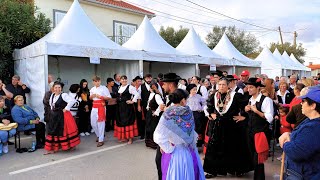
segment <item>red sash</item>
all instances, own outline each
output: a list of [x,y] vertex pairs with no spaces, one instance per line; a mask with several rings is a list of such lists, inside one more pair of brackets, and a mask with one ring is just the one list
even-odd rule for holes
[[106,121],[106,116],[105,105],[105,101],[103,100],[94,100],[93,103],[93,108],[98,108],[98,122],[101,122]]
[[256,151],[258,154],[258,164],[262,164],[268,159],[269,147],[267,139],[264,132],[258,132],[260,133],[256,133],[254,136],[255,145]]

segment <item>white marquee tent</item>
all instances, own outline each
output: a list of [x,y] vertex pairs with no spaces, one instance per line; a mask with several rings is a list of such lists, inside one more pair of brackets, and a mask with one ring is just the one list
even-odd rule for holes
[[290,55],[290,59],[294,62],[301,68],[301,72],[300,76],[302,77],[304,76],[308,77],[311,76],[311,70],[312,69],[308,68],[299,62],[296,58],[293,53]]
[[212,51],[211,50],[200,38],[196,33],[193,27],[192,26],[188,33],[182,41],[176,48],[178,51],[186,54],[199,56],[203,57],[208,58],[208,61],[203,63],[201,66],[198,62],[200,71],[201,77],[203,77],[209,73],[210,69],[210,65],[217,66],[233,66],[232,60],[230,59],[225,58],[219,55]]
[[[48,73],[49,73],[61,78],[66,85],[70,85],[74,83],[79,83],[82,78],[89,79],[92,75],[97,74],[104,78],[111,75],[104,72],[113,72],[124,73],[132,77],[139,71],[139,60],[142,56],[141,53],[126,49],[113,42],[108,38],[92,23],[79,4],[78,0],[74,1],[68,12],[55,29],[41,39],[30,45],[20,50],[15,50],[14,54],[15,66],[15,73],[21,76],[21,80],[30,87],[31,93],[27,96],[29,105],[33,108],[41,115],[43,115],[43,106],[42,102],[47,86]],[[107,59],[101,59],[100,66],[94,65],[89,63],[89,57],[100,58],[109,58]],[[119,60],[114,59],[121,59],[121,69],[119,66]]]
[[196,64],[201,62],[205,63],[209,59],[196,56],[192,56],[182,53],[178,51],[166,42],[158,33],[152,25],[148,18],[146,16],[137,30],[127,42],[122,45],[129,49],[143,51],[141,60],[143,60],[143,72],[140,74],[146,73],[150,73],[156,75],[159,73],[164,73],[168,72],[173,71],[178,74],[182,77],[190,77],[196,74],[197,72]]
[[283,76],[287,76],[292,74],[292,69],[294,69],[291,64],[292,63],[287,63],[285,59],[284,61],[284,59],[280,53],[277,48],[276,48],[274,52],[273,53],[274,57],[278,60],[279,63],[281,63],[283,72],[282,73]]
[[232,73],[240,74],[243,70],[248,70],[251,74],[252,75],[256,74],[260,74],[261,66],[261,62],[252,60],[249,58],[245,56],[236,49],[230,41],[225,33],[224,33],[222,37],[218,43],[212,51],[224,57],[229,58],[235,60],[235,72]]
[[260,61],[262,62],[261,67],[261,74],[265,74],[268,75],[269,78],[274,78],[277,76],[281,76],[282,74],[282,66],[279,61],[275,58],[267,46],[263,50],[255,60]]

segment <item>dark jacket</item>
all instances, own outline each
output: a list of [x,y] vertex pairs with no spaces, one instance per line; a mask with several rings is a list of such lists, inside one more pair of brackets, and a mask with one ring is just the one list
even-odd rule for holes
[[291,124],[295,124],[295,127],[297,127],[301,122],[307,118],[303,113],[302,115],[302,106],[301,104],[297,104],[297,105],[292,106],[292,108],[289,113],[288,113],[286,117],[286,121]]
[[283,149],[286,155],[287,161],[287,168],[293,170],[299,174],[303,175],[304,179],[313,179],[320,171],[320,142],[317,137],[320,137],[320,118],[318,118],[311,120],[307,118],[297,127],[293,131],[290,136],[291,140],[283,145]]
[[17,87],[15,87],[11,84],[8,84],[6,87],[7,90],[13,94],[13,98],[11,100],[10,104],[11,108],[15,105],[14,102],[14,97],[16,97],[18,95],[22,95],[24,99],[24,103],[26,104],[27,103],[26,100],[25,93],[30,93],[30,90],[27,86],[24,90],[22,87],[23,86],[17,85]]
[[10,120],[10,122],[14,122],[12,120],[11,113],[9,108],[4,108],[2,113],[0,113],[0,124],[4,118],[5,119]]
[[285,96],[285,102],[283,102],[281,96],[277,95],[278,103],[285,104],[290,104],[290,103],[295,96],[294,94],[289,92],[289,94],[288,92]]

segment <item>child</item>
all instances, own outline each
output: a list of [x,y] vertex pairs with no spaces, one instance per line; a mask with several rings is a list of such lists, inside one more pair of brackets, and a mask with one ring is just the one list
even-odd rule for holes
[[186,89],[189,93],[189,96],[187,100],[187,104],[193,112],[194,119],[195,123],[195,130],[198,134],[198,138],[197,147],[201,147],[203,143],[202,130],[202,126],[205,126],[205,124],[203,124],[204,114],[204,106],[206,105],[206,101],[201,95],[197,94],[197,86],[194,84],[189,84]]
[[283,105],[279,107],[280,121],[281,126],[280,127],[280,134],[283,134],[285,132],[291,132],[292,130],[291,124],[286,121],[286,115],[288,114],[289,110],[289,106],[285,105]]
[[[281,135],[286,132],[291,132],[292,130],[291,124],[286,121],[286,115],[288,114],[289,110],[289,105],[281,105],[283,106],[279,106],[280,123],[281,124],[280,129],[280,135]],[[281,155],[280,157],[277,158],[280,162],[282,159]]]

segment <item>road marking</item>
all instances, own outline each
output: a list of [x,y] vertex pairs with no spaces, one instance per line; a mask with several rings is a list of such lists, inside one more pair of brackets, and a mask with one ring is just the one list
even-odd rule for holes
[[[91,155],[106,151],[122,147],[127,145],[126,143],[124,144],[122,144],[109,147],[95,151],[90,152],[74,156],[59,160],[50,162],[48,163],[43,164],[34,166],[19,170],[11,172],[9,172],[9,175],[13,175],[18,174],[25,172],[30,171],[41,168],[53,165],[64,162],[72,160],[77,159]],[[134,141],[136,142],[140,142],[144,140],[137,140],[139,141]]]

